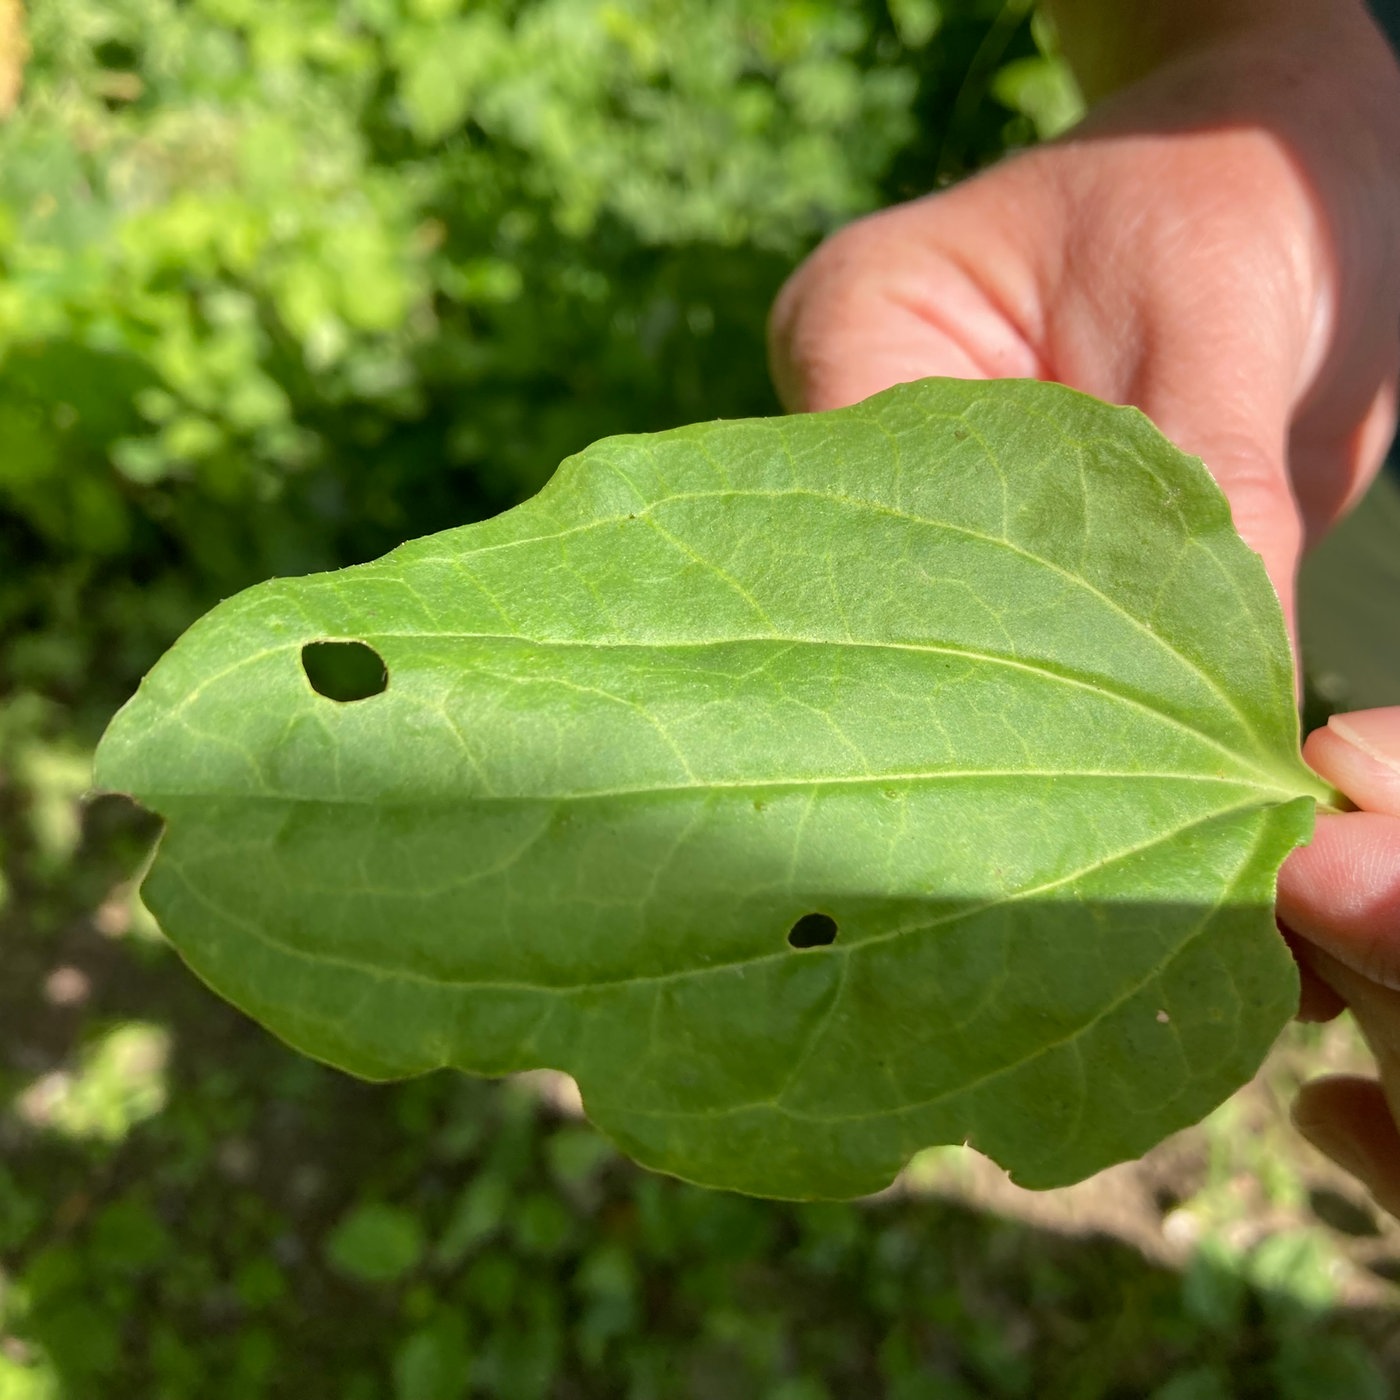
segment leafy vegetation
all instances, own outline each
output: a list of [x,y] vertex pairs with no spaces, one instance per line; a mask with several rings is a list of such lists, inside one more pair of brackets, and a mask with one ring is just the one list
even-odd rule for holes
[[[63,697],[119,697],[203,603],[254,580],[372,556],[404,538],[500,508],[535,489],[564,455],[605,434],[769,409],[761,336],[768,300],[796,254],[832,225],[882,201],[949,128],[944,114],[987,27],[976,5],[757,4],[504,0],[464,7],[452,0],[305,0],[275,8],[228,0],[41,0],[31,8],[26,98],[0,132],[0,430],[7,446],[0,475],[7,561],[0,598],[5,683]],[[998,125],[955,133],[969,157],[997,148]]]
[[[764,1205],[638,1173],[525,1084],[477,1085],[440,1076],[374,1089],[298,1058],[203,991],[156,936],[128,888],[153,832],[131,809],[108,799],[80,809],[94,738],[163,648],[216,600],[262,578],[361,562],[408,538],[489,515],[530,493],[563,456],[606,434],[771,411],[761,336],[768,298],[804,246],[847,215],[922,191],[1068,120],[1074,102],[1019,5],[996,0],[762,0],[742,6],[687,0],[285,0],[30,0],[23,98],[0,128],[0,861],[0,1394],[4,1400],[528,1397],[1161,1396],[1383,1396],[1394,1373],[1396,1237],[1280,1128],[1278,1101],[1303,1066],[1344,1065],[1348,1042],[1294,1037],[1277,1089],[1167,1146],[1134,1216],[1167,1250],[1070,1238],[1053,1228],[980,1207],[964,1160],[920,1159],[897,1193],[857,1206]],[[0,57],[0,112],[19,66],[9,46]],[[19,9],[0,3],[0,46]]]
[[[594,1120],[642,1161],[704,1184],[797,1198],[858,1196],[885,1187],[915,1149],[969,1140],[1033,1185],[1057,1185],[1136,1154],[1214,1106],[1249,1077],[1296,1006],[1296,979],[1271,911],[1277,868],[1327,791],[1299,760],[1291,660],[1278,602],[1210,476],[1141,418],[1052,384],[927,380],[832,414],[728,422],[603,441],[567,462],[543,493],[492,521],[420,540],[360,569],[263,585],[220,606],[157,666],[102,740],[96,780],[139,797],[170,822],[146,895],[167,933],[208,982],[316,1057],[381,1078],[447,1065],[486,1073],[554,1066],[578,1077]],[[303,656],[339,649],[369,666],[363,690],[309,685]]]

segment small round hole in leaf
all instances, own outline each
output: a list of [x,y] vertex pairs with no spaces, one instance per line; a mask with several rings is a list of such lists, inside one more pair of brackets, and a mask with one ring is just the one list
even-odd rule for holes
[[310,684],[317,693],[337,702],[348,703],[366,699],[383,692],[388,684],[387,668],[382,658],[373,648],[359,641],[324,641],[305,644],[301,652],[302,666]]
[[837,923],[831,916],[822,913],[814,912],[802,916],[794,924],[788,934],[788,942],[794,949],[804,949],[831,945],[834,941],[838,931]]

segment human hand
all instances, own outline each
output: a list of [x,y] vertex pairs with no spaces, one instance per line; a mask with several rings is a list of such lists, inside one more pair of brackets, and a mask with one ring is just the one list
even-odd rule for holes
[[1359,494],[1378,466],[1394,426],[1400,284],[1400,73],[1359,4],[1291,2],[1288,20],[1232,29],[1217,42],[1189,48],[1110,96],[1069,137],[1006,161],[963,185],[869,217],[835,234],[796,272],[778,299],[771,324],[774,379],[790,408],[841,407],[897,382],[933,375],[1048,378],[1142,409],[1180,446],[1201,456],[1227,493],[1237,528],[1264,559],[1292,627],[1294,571],[1304,541],[1325,529]]
[[[790,408],[837,408],[901,381],[932,375],[1049,378],[1143,410],[1180,446],[1201,456],[1226,492],[1238,530],[1262,556],[1293,630],[1295,569],[1301,550],[1351,504],[1374,475],[1394,427],[1400,285],[1400,76],[1383,40],[1355,0],[1155,6],[1167,27],[1216,8],[1230,21],[1218,39],[1188,44],[1114,93],[1068,138],[1014,158],[955,188],[870,217],[834,235],[790,279],[773,310],[772,357],[775,382]],[[1383,1082],[1330,1079],[1306,1087],[1297,1104],[1298,1127],[1365,1181],[1385,1208],[1400,1209],[1400,970],[1400,710],[1344,717],[1308,741],[1307,758],[1364,810],[1320,818],[1315,842],[1290,856],[1280,879],[1279,908],[1303,960],[1305,1011],[1322,1015],[1350,1004],[1377,1055]],[[1386,761],[1354,745],[1381,732]],[[1258,25],[1235,22],[1245,10],[1263,17]]]
[[1313,843],[1290,854],[1280,874],[1277,911],[1286,928],[1303,937],[1293,943],[1301,959],[1335,994],[1336,1001],[1314,1005],[1313,1014],[1324,1017],[1345,1002],[1351,1009],[1377,1060],[1380,1082],[1352,1076],[1331,1076],[1305,1084],[1292,1111],[1296,1125],[1314,1144],[1365,1183],[1381,1207],[1400,1217],[1400,1004],[1400,707],[1336,716],[1309,737],[1303,753],[1311,765],[1358,806],[1357,812],[1320,816]]

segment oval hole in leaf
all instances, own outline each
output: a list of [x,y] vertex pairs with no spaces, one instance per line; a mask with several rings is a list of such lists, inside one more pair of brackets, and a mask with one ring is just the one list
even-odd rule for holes
[[788,934],[788,942],[794,949],[806,949],[815,947],[828,946],[834,942],[838,931],[837,922],[827,914],[815,912],[804,915],[795,922]]
[[324,641],[305,644],[301,652],[302,665],[308,680],[316,693],[338,702],[347,703],[367,699],[386,690],[388,682],[387,668],[381,656],[367,644],[357,641]]

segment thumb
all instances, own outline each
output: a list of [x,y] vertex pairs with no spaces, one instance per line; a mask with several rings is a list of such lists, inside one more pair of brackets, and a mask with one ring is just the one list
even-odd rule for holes
[[982,281],[943,245],[944,234],[956,245],[960,224],[955,212],[962,207],[956,190],[873,214],[832,234],[795,272],[780,291],[769,319],[769,367],[780,398],[789,411],[814,411],[847,406],[896,384],[933,376],[969,379],[1043,376],[1043,367]]

